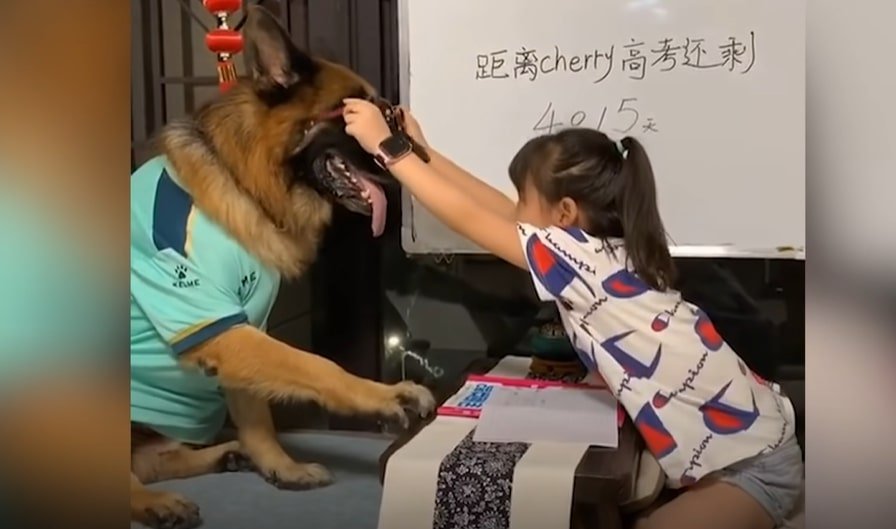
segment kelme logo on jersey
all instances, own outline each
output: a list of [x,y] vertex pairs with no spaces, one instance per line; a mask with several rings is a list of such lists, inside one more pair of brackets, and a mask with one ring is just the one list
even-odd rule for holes
[[255,283],[257,279],[257,273],[253,271],[243,276],[240,282],[240,285],[237,290],[237,295],[242,298],[251,290]]
[[177,279],[171,284],[177,288],[191,288],[199,286],[199,278],[188,278],[188,269],[182,265],[176,265],[174,272]]

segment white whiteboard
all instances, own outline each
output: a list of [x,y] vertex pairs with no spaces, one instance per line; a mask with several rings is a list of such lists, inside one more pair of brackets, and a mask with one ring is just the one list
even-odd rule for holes
[[[644,142],[654,166],[662,215],[676,255],[777,255],[776,248],[805,246],[805,0],[550,0],[542,2],[519,0],[403,0],[400,11],[402,98],[421,123],[431,145],[512,198],[517,197],[506,173],[509,160],[528,138],[572,124],[598,127],[616,140],[630,134]],[[481,249],[447,229],[404,192],[402,244],[408,253],[479,253]]]

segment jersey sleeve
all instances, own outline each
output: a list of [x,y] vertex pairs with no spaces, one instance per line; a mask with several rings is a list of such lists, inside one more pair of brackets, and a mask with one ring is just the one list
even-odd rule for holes
[[589,303],[596,297],[595,285],[610,266],[607,256],[595,252],[593,243],[585,233],[576,228],[561,228],[557,227],[539,228],[520,222],[518,229],[520,239],[529,270],[539,297],[543,301],[555,301],[570,303],[585,301]]
[[220,274],[205,273],[191,260],[172,250],[163,250],[152,257],[132,260],[131,295],[156,330],[176,354],[180,354],[248,320],[235,286],[231,289],[223,280],[216,278]]

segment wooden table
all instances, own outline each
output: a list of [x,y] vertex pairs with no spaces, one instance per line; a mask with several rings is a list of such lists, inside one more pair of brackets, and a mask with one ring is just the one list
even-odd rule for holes
[[[622,521],[619,504],[631,490],[637,455],[643,447],[640,438],[630,420],[627,417],[619,432],[618,448],[590,447],[583,456],[576,469],[573,490],[573,504],[570,525],[571,529],[622,529]],[[472,362],[457,381],[435,396],[440,404],[460,389],[468,374],[485,374],[498,363],[498,359],[483,359]],[[380,458],[380,482],[384,481],[386,465],[390,457],[435,418],[431,417],[414,425],[387,448]]]

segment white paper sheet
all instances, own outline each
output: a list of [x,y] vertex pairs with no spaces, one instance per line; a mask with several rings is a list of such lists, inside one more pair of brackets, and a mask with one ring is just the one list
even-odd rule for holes
[[521,387],[497,387],[484,406],[474,434],[474,440],[486,442],[544,442],[579,443],[616,448],[618,444],[617,405],[611,394],[606,390],[560,387],[529,388]]

